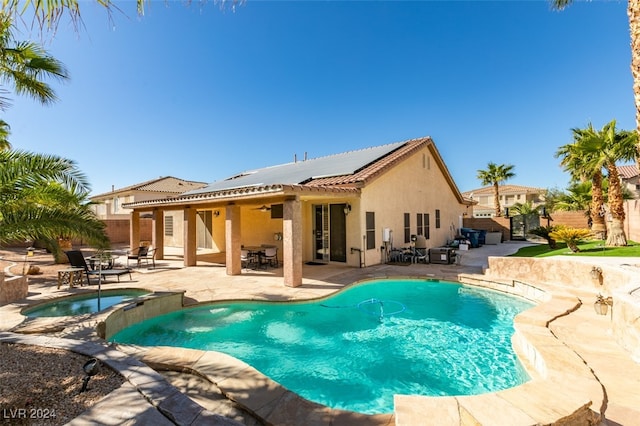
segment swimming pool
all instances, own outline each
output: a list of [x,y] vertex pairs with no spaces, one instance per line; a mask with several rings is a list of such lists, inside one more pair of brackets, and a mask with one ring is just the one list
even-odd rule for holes
[[224,352],[244,361],[287,388],[308,399],[330,407],[370,414],[393,412],[393,394],[437,395],[470,395],[496,391],[524,383],[530,379],[512,351],[513,318],[516,314],[533,306],[530,302],[500,293],[434,280],[372,280],[353,286],[329,298],[305,302],[235,302],[207,304],[150,319],[122,330],[112,337],[113,342],[150,346],[163,345]]
[[97,291],[86,294],[55,299],[24,310],[23,309],[22,314],[30,318],[41,317],[49,317],[72,316],[99,312],[121,302],[145,295],[150,291],[130,289],[132,290],[102,290],[99,299]]

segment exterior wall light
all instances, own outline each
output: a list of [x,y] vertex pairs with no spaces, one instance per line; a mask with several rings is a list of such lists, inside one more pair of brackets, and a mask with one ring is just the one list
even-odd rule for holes
[[606,298],[599,294],[594,304],[594,308],[596,313],[600,315],[606,315],[608,311],[608,307],[611,306],[613,307],[613,301],[612,297],[608,297]]
[[591,277],[594,281],[598,281],[598,282],[601,286],[603,283],[603,276],[602,269],[599,267],[593,266],[590,272]]
[[344,214],[347,215],[351,212],[351,205],[348,203],[346,203],[344,209]]
[[212,214],[213,214],[214,217],[218,217],[220,215],[220,211],[218,210],[214,210]]

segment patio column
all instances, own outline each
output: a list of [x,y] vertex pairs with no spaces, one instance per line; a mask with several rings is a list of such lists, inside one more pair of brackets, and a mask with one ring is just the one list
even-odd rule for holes
[[140,246],[140,211],[133,210],[131,214],[130,221],[130,246],[131,250],[136,249]]
[[164,259],[164,210],[156,210],[153,212],[152,241],[152,245],[155,251],[155,259]]
[[239,205],[227,205],[225,215],[225,235],[226,257],[226,275],[240,275],[241,273],[241,228],[240,223],[241,217]]
[[184,248],[184,266],[195,266],[197,263],[196,254],[197,256],[197,234],[196,230],[197,224],[197,213],[196,209],[189,206],[184,208],[184,236],[183,240]]
[[296,287],[302,285],[302,217],[300,200],[297,198],[290,200],[285,200],[283,207],[283,273],[285,286]]

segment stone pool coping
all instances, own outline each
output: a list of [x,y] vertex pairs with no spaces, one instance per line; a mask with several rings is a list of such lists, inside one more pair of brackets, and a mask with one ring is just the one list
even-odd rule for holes
[[[130,303],[130,301],[123,301],[106,308],[100,313],[88,313],[72,316],[55,316],[27,317],[25,312],[39,307],[45,305],[53,300],[66,300],[80,298],[99,293],[96,287],[83,287],[75,291],[67,290],[62,290],[57,293],[50,293],[44,294],[27,302],[23,300],[6,305],[1,308],[3,317],[15,317],[15,325],[11,330],[26,334],[46,333],[46,334],[59,332],[64,330],[71,326],[82,323],[86,321],[108,315],[122,305]],[[155,291],[141,287],[119,287],[113,288],[102,289],[101,293],[107,296],[111,294],[117,294],[129,291],[145,291],[151,295]],[[140,295],[135,298],[144,298],[149,296]]]
[[241,426],[240,423],[206,410],[167,382],[162,375],[145,364],[105,343],[37,335],[29,335],[0,331],[0,343],[7,343],[43,346],[71,351],[96,358],[125,378],[127,382],[67,424],[80,426],[92,424],[131,424],[132,419],[137,424],[152,424],[156,426],[175,425],[200,425]]

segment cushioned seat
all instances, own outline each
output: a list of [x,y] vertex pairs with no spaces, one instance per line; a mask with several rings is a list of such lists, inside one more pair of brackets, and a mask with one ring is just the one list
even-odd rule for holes
[[118,283],[120,280],[120,275],[129,274],[129,278],[131,281],[131,270],[127,268],[123,269],[122,268],[104,269],[90,269],[87,264],[83,253],[79,250],[72,250],[65,252],[72,267],[84,269],[87,279],[88,284],[91,284],[90,276],[96,277],[99,279],[111,276],[116,276],[118,279]]

